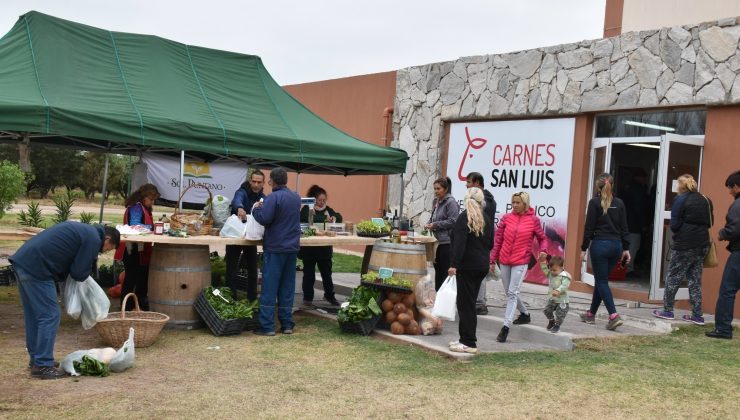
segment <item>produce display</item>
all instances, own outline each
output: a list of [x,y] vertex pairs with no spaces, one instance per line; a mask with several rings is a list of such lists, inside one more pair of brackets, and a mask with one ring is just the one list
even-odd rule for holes
[[386,221],[384,226],[380,226],[376,224],[369,220],[363,220],[355,225],[356,232],[363,234],[381,235],[386,234],[390,234],[391,230],[391,225]]
[[372,317],[381,315],[381,309],[378,304],[380,297],[380,292],[373,288],[361,285],[353,290],[348,302],[343,304],[337,315],[338,322],[358,322],[372,318]]
[[370,283],[386,285],[390,286],[394,286],[411,290],[413,286],[413,284],[410,280],[398,278],[392,276],[388,278],[383,279],[379,277],[377,272],[371,271],[361,276],[362,281]]
[[383,319],[390,327],[391,333],[397,335],[405,334],[412,335],[417,335],[421,333],[420,327],[416,319],[415,306],[415,296],[412,292],[407,294],[395,292],[389,292],[386,298],[381,303],[381,308],[383,312]]
[[221,297],[213,294],[214,287],[210,286],[204,289],[203,292],[207,300],[217,313],[219,317],[226,320],[231,319],[252,318],[255,312],[259,307],[259,301],[255,299],[252,303],[245,299],[241,300],[236,300],[232,297],[230,288],[224,288],[218,289]]
[[[84,376],[93,376],[106,377],[110,375],[110,370],[107,364],[102,362],[91,356],[86,355],[83,356],[81,361],[74,361],[73,364],[75,371]],[[113,351],[115,355],[115,350],[113,350]]]
[[301,235],[304,237],[309,237],[316,236],[316,232],[317,233],[315,229],[311,227],[305,228],[307,229],[302,230]]

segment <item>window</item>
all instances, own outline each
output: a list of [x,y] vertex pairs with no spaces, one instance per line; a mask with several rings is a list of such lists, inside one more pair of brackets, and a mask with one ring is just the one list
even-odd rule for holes
[[636,126],[625,124],[626,121],[633,121],[642,123],[675,128],[672,134],[687,135],[705,135],[706,110],[687,110],[685,111],[670,111],[601,115],[596,117],[596,137],[649,137],[663,135],[665,131],[656,129]]

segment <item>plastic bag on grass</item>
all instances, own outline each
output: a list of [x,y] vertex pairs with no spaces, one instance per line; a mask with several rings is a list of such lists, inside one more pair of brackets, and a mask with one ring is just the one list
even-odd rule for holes
[[422,335],[440,334],[443,329],[443,320],[432,315],[432,311],[436,297],[436,292],[434,286],[434,282],[430,275],[426,275],[417,282],[415,289],[415,299],[418,312],[420,316],[419,323]]
[[78,376],[82,375],[91,376],[108,376],[109,370],[108,365],[116,353],[115,349],[109,347],[107,348],[97,348],[86,350],[80,350],[73,352],[68,355],[61,361],[60,365],[63,370],[72,376]]
[[123,344],[111,361],[109,366],[111,371],[116,373],[121,372],[133,366],[135,358],[134,329],[130,327],[128,339]]
[[64,305],[67,313],[74,319],[79,319],[81,311],[81,307],[79,293],[77,285],[78,282],[70,277],[68,277],[65,284],[64,293]]
[[81,309],[80,318],[83,328],[88,329],[92,328],[97,322],[106,318],[108,314],[110,306],[110,301],[103,290],[92,277],[88,277],[84,282],[76,282],[72,279],[68,277],[68,282],[71,280],[76,283],[76,292],[79,297]]
[[454,322],[456,318],[456,299],[457,295],[456,276],[448,276],[447,278],[437,293],[435,303],[432,311],[432,315],[446,320]]

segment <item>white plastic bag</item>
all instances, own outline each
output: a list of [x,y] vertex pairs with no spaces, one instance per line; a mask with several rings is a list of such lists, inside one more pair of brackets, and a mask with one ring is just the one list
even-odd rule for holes
[[111,348],[97,348],[93,349],[76,351],[69,354],[60,362],[60,366],[64,371],[72,376],[80,376],[80,373],[77,372],[74,367],[74,362],[81,362],[84,355],[85,356],[89,356],[105,364],[109,364],[112,359],[113,358],[109,356],[112,351],[115,355],[115,350]]
[[247,215],[245,238],[249,240],[262,240],[264,233],[264,227],[256,221],[252,215]]
[[432,315],[439,318],[455,322],[457,305],[456,304],[457,291],[456,280],[456,276],[448,276],[447,278],[437,293],[435,303],[432,311]]
[[135,358],[134,329],[130,327],[128,339],[123,344],[111,361],[109,367],[112,372],[121,372],[133,366]]
[[212,200],[212,216],[214,220],[214,227],[221,228],[229,217],[231,212],[230,200],[226,197],[222,195],[215,195]]
[[68,277],[65,284],[64,293],[64,305],[67,313],[74,319],[79,319],[81,311],[81,307],[79,293],[77,285],[78,282],[70,277]]
[[246,232],[247,224],[240,219],[237,215],[232,215],[227,218],[222,227],[219,234],[221,237],[236,238],[244,238]]
[[77,290],[80,298],[81,312],[80,317],[83,328],[87,330],[91,328],[98,322],[106,318],[108,314],[110,306],[110,300],[106,294],[93,278],[88,276],[86,280],[82,282],[77,282]]
[[493,265],[493,270],[489,270],[489,271],[484,279],[484,281],[501,281],[501,272],[499,267],[497,263]]

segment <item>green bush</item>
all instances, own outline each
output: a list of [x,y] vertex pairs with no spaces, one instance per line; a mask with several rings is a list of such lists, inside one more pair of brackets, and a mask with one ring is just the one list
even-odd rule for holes
[[18,165],[8,161],[2,161],[0,164],[0,218],[4,216],[7,210],[17,201],[17,197],[26,192],[25,175]]
[[18,216],[18,220],[20,225],[31,227],[42,227],[43,219],[42,213],[38,202],[32,201],[27,205],[28,212],[21,210]]
[[87,224],[91,224],[92,222],[95,218],[95,214],[90,212],[81,212],[80,217],[80,222],[83,223]]
[[64,195],[54,196],[53,200],[57,209],[54,218],[52,219],[55,224],[61,223],[68,220],[71,215],[72,208],[77,198],[76,193],[72,190],[68,189]]

